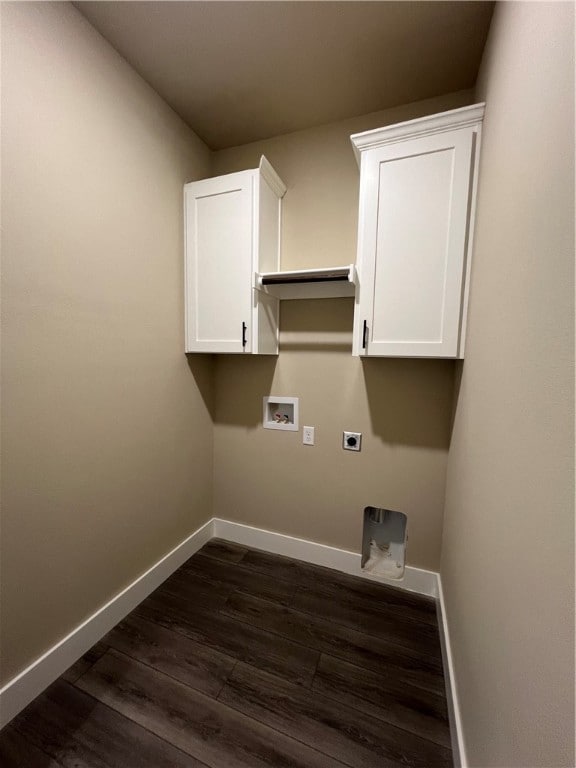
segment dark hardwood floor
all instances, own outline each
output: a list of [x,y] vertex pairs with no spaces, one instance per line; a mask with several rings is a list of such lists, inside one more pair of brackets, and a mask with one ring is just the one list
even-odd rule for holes
[[213,539],[20,714],[0,734],[0,765],[4,768],[202,768],[260,768],[323,768],[342,766],[357,768],[439,768],[453,766],[435,601],[327,569]]

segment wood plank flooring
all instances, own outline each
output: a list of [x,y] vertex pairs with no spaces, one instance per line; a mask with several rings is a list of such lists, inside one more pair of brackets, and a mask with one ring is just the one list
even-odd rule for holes
[[453,766],[435,601],[327,569],[213,539],[0,732],[0,765],[4,768],[283,768],[437,768]]

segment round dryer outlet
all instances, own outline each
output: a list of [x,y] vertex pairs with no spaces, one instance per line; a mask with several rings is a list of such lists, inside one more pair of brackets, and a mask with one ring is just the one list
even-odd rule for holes
[[359,452],[361,449],[361,444],[362,434],[360,433],[344,431],[343,434],[343,440],[342,447],[346,450],[354,451]]

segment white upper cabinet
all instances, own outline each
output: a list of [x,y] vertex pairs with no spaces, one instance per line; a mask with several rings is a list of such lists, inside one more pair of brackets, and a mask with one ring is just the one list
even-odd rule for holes
[[259,168],[186,184],[184,188],[185,204],[185,264],[186,352],[274,354],[278,353],[278,298],[255,290],[255,274],[279,270],[279,260],[281,199],[287,189],[266,159],[262,156]]
[[362,356],[435,357],[455,358],[463,357],[475,196],[481,129],[484,105],[480,104],[352,136],[351,140],[360,163],[360,199],[357,265],[358,275],[354,321],[353,354]]

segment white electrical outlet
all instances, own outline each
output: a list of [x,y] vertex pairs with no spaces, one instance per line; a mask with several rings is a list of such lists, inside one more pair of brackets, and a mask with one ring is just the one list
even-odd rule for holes
[[308,445],[314,445],[314,434],[315,428],[311,426],[303,426],[303,444]]

